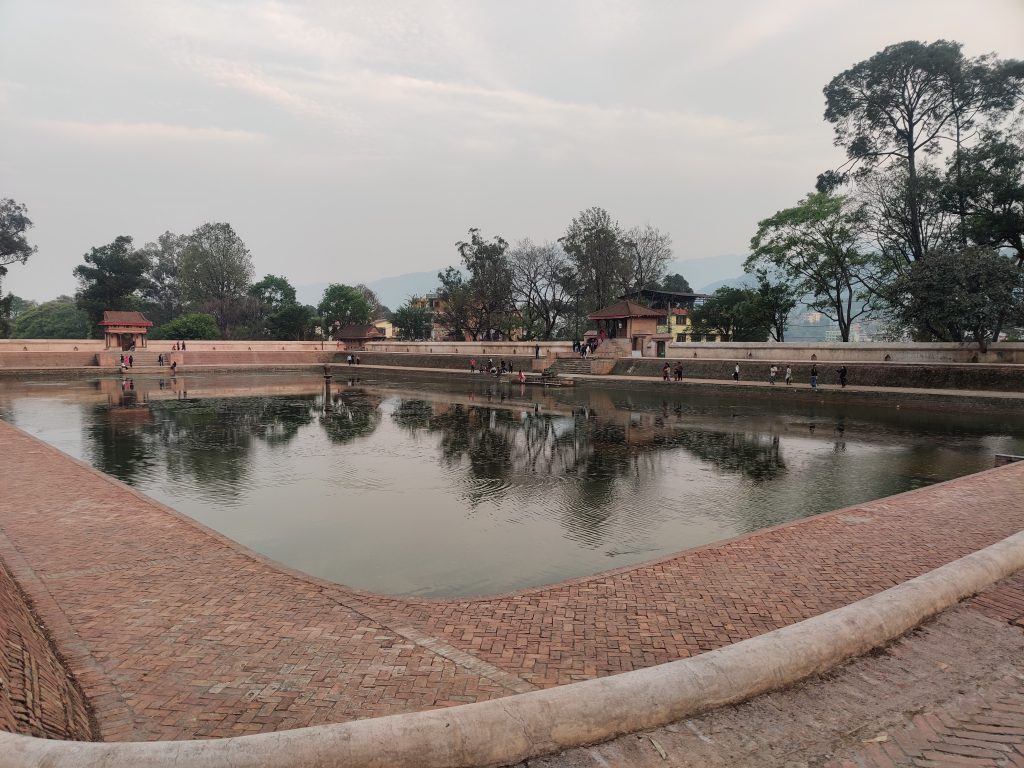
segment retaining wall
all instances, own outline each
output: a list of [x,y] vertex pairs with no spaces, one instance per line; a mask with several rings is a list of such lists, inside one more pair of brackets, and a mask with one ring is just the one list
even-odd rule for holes
[[[847,363],[848,372],[847,383],[851,385],[899,388],[952,389],[1024,392],[1024,367],[1010,365],[859,363]],[[779,365],[778,381],[782,383],[787,362],[784,357],[767,360],[704,360],[703,359],[668,359],[669,364],[682,363],[684,379],[730,379],[735,365],[739,362],[742,381],[767,381],[771,364]],[[661,376],[666,359],[651,358],[635,359],[619,359],[610,373],[616,375]],[[836,384],[838,363],[818,361],[819,384]],[[795,382],[805,384],[809,381],[812,362],[791,362]]]
[[[478,367],[491,357],[497,367],[503,358],[507,363],[511,360],[514,370],[531,371],[534,360],[532,350],[529,355],[519,355],[515,356],[496,352],[483,355],[469,354],[435,354],[387,353],[368,351],[358,351],[361,363],[365,364],[411,368],[437,368],[469,370],[470,359],[475,359]],[[344,362],[344,355],[340,355],[339,362]]]
[[95,366],[98,352],[94,349],[87,351],[37,351],[8,351],[0,348],[0,369],[62,368]]
[[0,730],[45,738],[91,740],[92,736],[86,703],[29,607],[26,598],[0,561]]
[[1024,342],[1003,342],[991,345],[986,353],[981,353],[976,344],[936,342],[932,343],[771,343],[720,342],[712,343],[691,342],[667,344],[667,356],[674,358],[723,359],[745,359],[769,361],[848,362],[967,363],[1024,364]]
[[511,356],[534,356],[536,345],[541,347],[541,357],[550,353],[571,351],[571,341],[525,341],[513,342],[501,341],[479,342],[390,342],[370,342],[364,347],[368,351],[398,353],[425,354],[453,354],[492,357],[497,360]]

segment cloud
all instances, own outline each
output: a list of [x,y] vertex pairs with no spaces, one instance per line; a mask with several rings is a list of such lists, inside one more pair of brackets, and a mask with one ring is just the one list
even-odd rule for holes
[[88,143],[116,144],[133,143],[143,144],[162,143],[214,143],[249,144],[265,140],[265,136],[259,133],[215,127],[197,127],[159,123],[144,123],[108,122],[100,123],[60,120],[35,120],[34,126],[51,135],[73,141]]

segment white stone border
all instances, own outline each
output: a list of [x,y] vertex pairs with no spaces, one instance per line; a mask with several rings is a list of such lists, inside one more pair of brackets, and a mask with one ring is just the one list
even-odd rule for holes
[[699,656],[625,673],[474,704],[301,729],[221,739],[166,742],[94,743],[48,740],[0,732],[0,768],[182,768],[464,768],[503,765],[656,727],[786,686],[892,640],[963,599],[1024,568],[1024,531],[886,591],[827,613]]

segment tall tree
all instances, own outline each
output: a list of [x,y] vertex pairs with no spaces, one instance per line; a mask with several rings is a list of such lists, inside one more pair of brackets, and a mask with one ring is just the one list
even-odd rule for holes
[[630,258],[632,270],[630,290],[636,291],[658,285],[665,274],[667,265],[672,257],[671,239],[670,235],[649,224],[634,227],[627,231],[623,239],[627,254]]
[[206,223],[189,235],[179,265],[180,279],[184,297],[196,307],[207,311],[215,317],[221,334],[230,337],[231,327],[243,316],[246,306],[246,297],[254,272],[249,250],[228,223]]
[[151,265],[147,276],[149,281],[142,291],[147,302],[145,307],[148,317],[158,326],[170,321],[181,314],[184,308],[179,272],[182,253],[187,243],[187,238],[165,230],[154,242],[146,243],[140,250],[147,254]]
[[751,253],[745,264],[746,271],[774,270],[789,281],[798,294],[811,297],[809,305],[839,324],[842,341],[848,341],[853,320],[870,311],[868,281],[872,273],[872,260],[864,248],[865,215],[862,209],[851,204],[843,197],[824,193],[813,193],[795,207],[783,210],[759,223],[757,232],[751,240]]
[[784,342],[790,314],[797,304],[797,293],[791,284],[782,279],[773,279],[772,273],[768,270],[762,269],[757,272],[758,284],[756,302],[756,310],[762,314],[768,327],[771,338],[777,342]]
[[364,284],[359,283],[355,287],[365,298],[371,310],[371,315],[374,320],[383,318],[387,318],[390,314],[389,308],[382,304],[375,291]]
[[519,310],[526,339],[553,339],[560,322],[571,307],[572,272],[564,251],[556,242],[537,245],[525,238],[508,251],[512,275],[512,290]]
[[963,168],[959,187],[966,202],[966,231],[970,241],[980,245],[1011,248],[1014,252],[1018,266],[1024,266],[1024,140],[991,131],[986,133],[978,145],[962,153]]
[[325,290],[321,301],[317,308],[318,313],[327,323],[329,327],[339,328],[356,325],[367,325],[372,321],[371,308],[362,292],[354,287],[342,284],[331,284]]
[[512,270],[507,255],[508,243],[500,236],[490,239],[485,239],[475,227],[468,231],[469,240],[456,242],[456,245],[469,276],[467,283],[473,309],[467,314],[467,327],[474,340],[494,337],[503,334],[507,337],[518,320],[514,315]]
[[275,339],[302,339],[310,323],[310,315],[297,301],[295,289],[285,277],[268,274],[261,280],[251,286],[248,292],[253,304],[253,315],[251,333],[254,337],[267,337]]
[[608,305],[629,289],[633,274],[632,260],[622,241],[624,237],[619,226],[603,208],[593,207],[582,212],[572,221],[565,234],[560,240],[571,262],[579,288],[581,310],[585,313]]
[[24,263],[37,251],[36,247],[29,244],[25,232],[34,225],[27,215],[26,206],[7,198],[0,200],[0,338],[5,338],[9,335],[12,316],[13,295],[3,296],[2,287],[3,278],[7,273],[7,266],[16,263]]
[[142,251],[134,249],[132,237],[121,235],[109,244],[92,248],[84,257],[85,263],[76,267],[73,272],[79,283],[79,289],[76,295],[76,302],[79,308],[86,312],[94,326],[101,321],[105,310],[133,310],[138,307],[142,291],[147,284],[146,274],[150,267],[149,255]]
[[434,323],[447,329],[450,336],[462,340],[467,333],[475,339],[476,322],[472,315],[474,308],[474,301],[470,286],[460,270],[454,267],[449,267],[438,274],[439,286],[437,293],[441,302],[440,307],[434,314]]

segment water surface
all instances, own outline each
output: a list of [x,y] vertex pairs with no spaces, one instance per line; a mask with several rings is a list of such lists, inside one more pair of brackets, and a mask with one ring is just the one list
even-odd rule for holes
[[480,379],[336,378],[326,398],[322,379],[312,375],[191,375],[168,379],[0,382],[0,417],[246,545],[303,571],[361,589],[396,594],[439,596],[488,594],[578,577],[989,468],[996,452],[1024,453],[1024,416],[932,413],[880,407],[830,407],[748,398],[724,391],[698,396],[678,390],[587,388],[548,390]]

